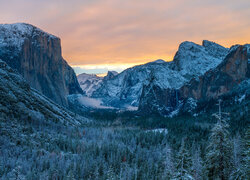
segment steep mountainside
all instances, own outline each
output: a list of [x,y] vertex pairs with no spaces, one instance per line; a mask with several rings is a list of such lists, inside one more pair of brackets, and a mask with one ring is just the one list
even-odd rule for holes
[[27,81],[31,86],[39,91],[56,102],[62,105],[67,106],[68,104],[66,96],[72,94],[83,93],[79,85],[75,74],[73,70],[62,57],[61,50],[60,39],[41,30],[31,25],[22,23],[18,23],[16,24],[4,24],[0,25],[0,58],[8,64],[12,68],[17,70]]
[[203,45],[199,45],[192,42],[185,42],[181,43],[177,52],[172,62],[166,62],[162,60],[159,60],[142,65],[133,67],[128,69],[117,75],[113,78],[109,80],[103,81],[100,87],[93,91],[92,97],[102,99],[105,105],[111,105],[116,107],[120,107],[133,106],[138,107],[140,98],[142,91],[144,85],[147,85],[153,82],[162,89],[171,88],[179,88],[185,83],[192,79],[193,77],[197,77],[203,74],[210,69],[215,68],[224,58],[227,54],[229,50],[215,43],[204,40]]
[[48,121],[55,122],[60,122],[64,124],[77,125],[82,121],[82,118],[77,116],[65,109],[53,102],[36,90],[30,87],[30,85],[14,70],[7,65],[4,61],[0,60],[0,120],[22,120],[31,121],[38,124]]
[[243,46],[238,46],[230,50],[230,52],[223,61],[215,68],[208,71],[203,75],[197,78],[193,78],[186,84],[179,88],[163,88],[152,82],[145,86],[144,87],[142,95],[140,99],[139,111],[143,112],[145,114],[155,112],[162,114],[171,116],[176,114],[180,111],[191,111],[199,107],[197,105],[202,103],[206,103],[213,99],[213,100],[217,99],[223,95],[227,94],[243,81],[249,79],[250,75],[250,70],[249,61],[247,55],[247,51],[248,45]]

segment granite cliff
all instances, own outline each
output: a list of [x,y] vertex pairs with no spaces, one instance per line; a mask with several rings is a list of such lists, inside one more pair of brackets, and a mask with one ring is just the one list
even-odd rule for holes
[[12,68],[18,71],[27,81],[31,86],[41,92],[49,98],[58,103],[64,106],[68,106],[67,95],[74,94],[83,93],[79,85],[75,74],[73,70],[62,57],[60,39],[53,35],[47,33],[36,27],[29,24],[18,23],[16,24],[4,24],[0,25],[0,58],[8,64]]

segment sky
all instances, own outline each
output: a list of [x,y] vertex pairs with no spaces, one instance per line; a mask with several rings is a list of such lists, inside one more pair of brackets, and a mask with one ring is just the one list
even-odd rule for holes
[[139,0],[33,0],[0,0],[0,23],[10,23],[23,22],[32,24],[48,32],[61,38],[63,56],[66,60],[75,70],[77,74],[82,72],[91,73],[105,73],[109,70],[115,70],[119,72],[129,67],[158,59],[163,59],[167,61],[171,61],[177,50],[180,43],[184,41],[192,41],[199,44],[205,39],[216,42],[224,46],[229,47],[234,44],[241,44],[250,43],[250,0]]

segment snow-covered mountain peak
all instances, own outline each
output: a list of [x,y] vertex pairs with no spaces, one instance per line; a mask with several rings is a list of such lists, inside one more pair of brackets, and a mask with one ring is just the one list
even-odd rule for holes
[[19,51],[24,42],[26,38],[31,37],[33,37],[39,35],[47,36],[50,38],[57,38],[57,37],[46,32],[32,25],[24,23],[16,23],[14,24],[0,24],[0,47],[10,46],[14,46],[19,48]]
[[15,23],[13,24],[0,24],[1,31],[2,30],[9,31],[11,33],[17,34],[26,35],[30,35],[35,31],[43,33],[50,36],[52,38],[59,38],[55,36],[47,32],[46,32],[39,28],[33,25],[26,23]]
[[32,32],[34,27],[35,26],[24,23],[16,23],[14,24],[4,24],[0,25],[1,28],[4,28],[1,30],[5,30],[11,32],[15,32],[23,35],[28,34],[30,35]]
[[160,64],[163,63],[167,62],[161,59],[159,59],[152,62],[153,63],[158,63]]
[[182,73],[185,77],[185,74],[190,75],[196,75],[198,76],[204,73],[210,69],[215,68],[224,58],[227,54],[228,53],[228,49],[221,46],[215,43],[205,40],[204,42],[203,40],[203,45],[199,45],[192,42],[186,41],[180,44],[179,48],[177,52],[174,57],[174,69],[175,69],[182,72],[179,73]]
[[222,46],[214,42],[206,40],[203,40],[202,44],[203,48],[204,46],[205,48],[208,53],[214,57],[220,58],[224,58],[226,56],[224,55],[228,53],[229,49]]
[[108,80],[113,78],[118,74],[120,74],[118,72],[114,71],[108,71],[107,75],[104,77],[104,80]]
[[85,81],[89,79],[101,79],[104,77],[100,77],[95,74],[91,74],[84,73],[80,74],[76,77],[80,80],[83,81]]

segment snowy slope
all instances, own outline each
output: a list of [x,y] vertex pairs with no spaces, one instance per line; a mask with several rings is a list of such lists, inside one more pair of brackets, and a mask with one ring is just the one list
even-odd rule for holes
[[199,45],[192,42],[185,42],[181,43],[177,52],[172,62],[166,62],[162,60],[158,60],[143,65],[137,66],[127,69],[113,78],[109,80],[103,82],[99,88],[93,91],[92,97],[97,98],[101,98],[106,105],[111,105],[117,107],[122,107],[130,105],[137,107],[139,102],[140,95],[141,95],[143,86],[149,83],[153,83],[157,85],[162,88],[180,88],[183,84],[191,79],[191,78],[200,76],[210,69],[215,68],[222,60],[226,55],[228,53],[228,49],[221,46],[215,43],[208,41],[203,41],[203,45]]
[[66,109],[55,103],[42,94],[36,90],[30,87],[28,83],[15,71],[8,66],[4,61],[0,60],[0,119],[9,120],[18,120],[29,119],[38,122],[36,123],[49,121],[52,122],[60,122],[66,125],[77,125],[86,120],[86,119],[75,114],[74,114]]

